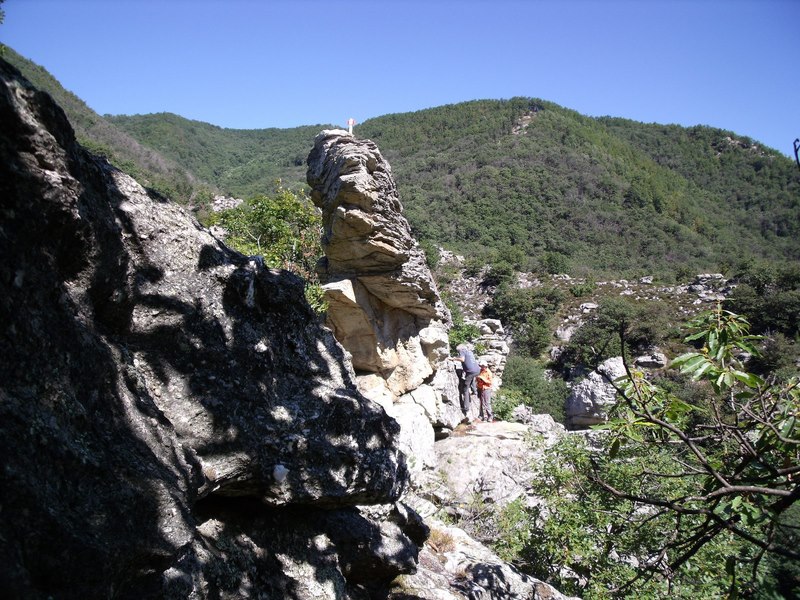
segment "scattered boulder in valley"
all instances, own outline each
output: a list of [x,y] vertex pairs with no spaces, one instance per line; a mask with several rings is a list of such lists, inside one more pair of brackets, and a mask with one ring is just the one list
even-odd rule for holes
[[615,403],[616,391],[612,383],[617,378],[625,375],[626,371],[621,357],[613,357],[602,362],[595,371],[590,372],[586,377],[573,384],[571,391],[565,406],[567,426],[572,429],[581,429],[605,422],[607,418],[606,409]]

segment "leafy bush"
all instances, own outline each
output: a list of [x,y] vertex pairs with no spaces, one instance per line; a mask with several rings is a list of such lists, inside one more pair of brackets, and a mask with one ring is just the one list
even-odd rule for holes
[[[727,556],[746,552],[745,544],[729,535],[722,535],[707,542],[679,570],[642,578],[638,568],[661,564],[656,544],[674,524],[675,515],[648,510],[636,503],[615,498],[600,486],[594,485],[590,476],[593,462],[602,461],[607,484],[645,494],[655,487],[670,498],[686,492],[681,477],[669,477],[679,473],[680,463],[667,451],[655,452],[633,445],[626,445],[615,462],[603,461],[609,451],[589,449],[584,438],[568,435],[549,451],[536,469],[533,493],[544,499],[544,504],[528,509],[523,516],[517,511],[517,527],[509,527],[504,545],[518,553],[514,562],[536,577],[551,583],[564,593],[576,595],[586,599],[617,597],[644,598],[707,598],[728,597],[730,582],[724,576]],[[747,570],[742,564],[732,566],[739,577],[748,578]],[[663,474],[657,481],[640,476],[642,472]],[[599,437],[592,442],[603,444],[603,438]]]
[[764,263],[757,263],[750,261],[741,266],[735,277],[740,282],[723,304],[724,309],[746,316],[751,323],[754,332],[763,333],[770,331],[778,332],[790,337],[797,337],[800,333],[800,268],[795,264],[776,266]]
[[[761,560],[772,553],[778,561],[800,562],[795,516],[788,512],[799,496],[797,453],[800,445],[800,390],[797,376],[783,380],[764,379],[744,368],[740,354],[758,355],[759,336],[750,335],[746,318],[719,308],[692,319],[686,341],[700,347],[676,357],[670,366],[711,389],[702,425],[689,417],[698,409],[667,391],[634,368],[618,386],[620,401],[611,409],[609,422],[597,428],[608,430],[607,452],[594,455],[579,468],[594,488],[612,502],[607,514],[622,517],[632,530],[644,530],[661,520],[661,530],[649,531],[648,560],[638,559],[638,574],[625,588],[647,581],[696,586],[692,580],[698,579],[708,588],[694,588],[694,593],[721,595],[727,585],[727,597],[753,594],[770,584],[765,577],[780,562]],[[725,575],[714,590],[714,566]],[[636,476],[618,477],[634,464]],[[622,514],[626,506],[631,506],[640,514]],[[621,535],[611,543],[620,544]]]
[[504,421],[510,421],[514,410],[518,406],[526,404],[526,398],[521,390],[509,388],[504,385],[497,393],[493,395],[492,402],[492,407],[495,417]]
[[496,292],[490,302],[484,309],[484,316],[500,319],[508,330],[513,333],[515,344],[518,350],[531,356],[537,356],[549,345],[551,337],[551,323],[564,297],[558,289],[541,287],[520,289],[503,284]]
[[759,354],[751,357],[747,364],[752,371],[763,376],[774,374],[782,380],[796,373],[796,363],[799,351],[798,344],[781,333],[774,333],[764,337]]
[[[528,356],[511,354],[508,359],[503,374],[503,387],[502,391],[507,397],[502,403],[507,404],[517,401],[510,409],[521,403],[527,406],[536,414],[550,414],[556,422],[565,423],[565,401],[569,393],[566,383],[560,378],[548,378],[543,367],[534,359]],[[504,405],[503,410],[507,410]]]
[[455,351],[458,345],[467,342],[471,342],[480,336],[480,329],[474,324],[461,322],[460,323],[454,324],[448,333],[449,342],[451,351]]
[[245,254],[262,256],[269,267],[291,270],[309,280],[313,280],[316,263],[322,253],[320,242],[321,228],[321,216],[308,198],[302,193],[293,192],[279,186],[271,196],[261,195],[253,197],[240,206],[211,215],[209,219],[211,225],[216,224],[223,226],[228,232],[227,244]]
[[644,351],[664,340],[672,329],[664,307],[658,304],[640,304],[624,298],[611,297],[602,301],[601,305],[583,325],[578,329],[566,345],[558,360],[559,364],[565,373],[578,366],[595,369],[603,360],[623,354],[620,332],[626,341],[625,353],[628,357],[634,353]]
[[513,281],[515,274],[514,265],[506,260],[499,260],[490,264],[482,282],[486,285],[496,286],[509,283]]
[[455,352],[458,345],[467,342],[471,342],[480,336],[480,329],[474,324],[465,322],[462,312],[449,296],[443,293],[443,300],[450,311],[453,323],[451,328],[448,332],[449,343],[451,352]]
[[319,283],[307,283],[304,290],[306,300],[314,311],[318,314],[321,315],[327,312],[328,306],[323,289]]
[[464,277],[478,277],[485,267],[485,263],[486,264],[482,258],[475,256],[471,256],[466,259],[465,264],[464,272],[463,273]]
[[593,280],[589,280],[582,283],[577,283],[571,286],[569,290],[572,295],[577,298],[588,296],[594,293],[596,288],[596,284]]
[[560,274],[569,273],[569,260],[564,254],[556,252],[547,252],[540,258],[540,267],[543,272],[549,274]]
[[427,266],[431,271],[435,271],[439,264],[440,256],[438,247],[433,243],[429,241],[420,241],[420,246],[424,252]]

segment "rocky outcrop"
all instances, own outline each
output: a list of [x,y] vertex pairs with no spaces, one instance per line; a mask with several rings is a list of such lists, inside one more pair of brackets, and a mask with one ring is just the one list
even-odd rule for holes
[[460,528],[431,519],[432,536],[420,554],[420,567],[415,574],[398,576],[388,600],[456,600],[471,599],[494,600],[572,600],[548,584],[525,574],[502,560],[487,547],[472,538]]
[[[438,471],[431,474],[405,498],[424,519],[431,532],[419,556],[419,565],[416,573],[399,576],[392,585],[389,599],[408,600],[413,598],[430,600],[477,598],[504,600],[509,598],[530,599],[561,599],[566,598],[549,585],[525,574],[503,561],[483,543],[473,538],[482,535],[486,544],[494,543],[492,525],[485,524],[485,515],[497,516],[508,503],[521,498],[526,505],[540,504],[541,500],[530,495],[531,465],[542,459],[543,453],[566,433],[564,428],[547,415],[531,416],[529,424],[509,423],[480,423],[436,444]],[[437,516],[443,513],[461,526],[446,525]],[[478,513],[484,513],[484,519],[475,519]]]
[[[405,449],[410,452],[412,471],[432,466],[434,431],[454,426],[452,416],[459,405],[454,368],[446,360],[449,353],[447,332],[450,316],[439,295],[422,250],[412,236],[401,205],[389,165],[371,141],[357,139],[342,129],[319,133],[308,159],[307,180],[312,189],[311,198],[323,211],[323,247],[325,254],[318,269],[328,303],[327,322],[337,339],[351,355],[361,391],[381,404],[400,422]],[[460,413],[455,420],[456,425],[464,417]],[[428,419],[427,428],[421,419]]]
[[[458,513],[461,507],[479,501],[487,505],[501,507],[521,497],[527,497],[532,475],[531,465],[540,460],[545,449],[555,443],[565,431],[564,427],[556,422],[548,415],[535,415],[528,424],[505,422],[479,423],[464,432],[437,443],[438,473],[448,491],[443,497],[451,501],[451,511]],[[530,441],[533,435],[542,441],[535,450]]]
[[[357,390],[349,358],[327,329],[320,327],[303,297],[302,281],[228,249],[183,210],[144,190],[134,180],[80,149],[62,111],[0,59],[0,196],[2,200],[0,287],[0,450],[3,456],[0,586],[7,597],[55,598],[363,598],[373,593],[399,574],[412,572],[425,531],[398,502],[409,478],[398,442],[398,423]],[[440,314],[426,306],[415,313],[423,320]],[[363,504],[383,506],[377,514]]]
[[323,247],[325,254],[318,269],[329,302],[328,322],[337,338],[351,354],[355,371],[381,374],[391,392],[399,396],[419,386],[431,375],[448,353],[446,330],[451,318],[439,296],[436,285],[426,264],[424,253],[411,235],[409,225],[404,217],[389,164],[384,160],[375,144],[367,140],[358,140],[344,130],[329,130],[317,135],[314,148],[308,158],[307,180],[312,189],[311,198],[323,211]]
[[616,390],[612,382],[626,373],[622,357],[614,357],[602,362],[597,369],[573,385],[565,407],[567,426],[572,429],[579,429],[602,423],[607,419],[606,409],[616,402]]

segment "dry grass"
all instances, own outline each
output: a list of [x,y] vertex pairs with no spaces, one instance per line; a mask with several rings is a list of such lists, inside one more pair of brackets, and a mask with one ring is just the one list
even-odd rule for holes
[[426,542],[433,552],[440,554],[455,550],[455,540],[451,534],[441,529],[432,528],[429,536]]

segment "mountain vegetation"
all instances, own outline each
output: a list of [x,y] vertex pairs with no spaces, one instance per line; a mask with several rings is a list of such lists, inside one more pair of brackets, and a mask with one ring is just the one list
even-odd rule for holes
[[[515,98],[508,100],[481,100],[371,119],[356,128],[356,136],[374,140],[391,165],[411,228],[427,249],[438,245],[467,256],[467,270],[487,268],[485,283],[496,288],[485,315],[502,319],[516,337],[505,378],[509,390],[496,413],[504,417],[519,402],[559,415],[569,373],[661,343],[678,344],[674,318],[664,308],[608,297],[551,364],[542,358],[567,294],[552,287],[517,288],[512,284],[516,270],[581,277],[568,291],[576,298],[592,294],[596,278],[652,276],[669,283],[703,271],[719,271],[738,278],[739,285],[723,307],[747,316],[750,322],[720,308],[685,342],[696,344],[677,363],[684,373],[668,372],[653,382],[633,372],[620,385],[621,401],[610,425],[611,441],[601,449],[564,445],[541,467],[540,494],[548,499],[548,515],[517,506],[505,517],[517,538],[506,537],[509,561],[586,597],[605,597],[607,593],[686,597],[744,594],[776,598],[797,591],[797,500],[798,398],[795,376],[800,294],[800,172],[788,158],[745,137],[710,127],[645,124],[618,118],[590,118],[541,99]],[[205,223],[226,227],[232,245],[313,280],[320,220],[305,196],[305,158],[323,124],[290,129],[231,130],[169,114],[100,117],[38,66],[8,49],[5,56],[37,86],[49,92],[66,111],[81,143],[158,192],[196,209]],[[217,192],[246,198],[242,207],[212,215],[206,210]],[[468,339],[471,325],[457,319],[457,334]],[[737,351],[753,357],[745,368]],[[793,560],[787,569],[774,555]],[[759,585],[775,595],[756,595]]]
[[286,129],[259,129],[247,130],[227,129],[197,121],[192,121],[170,113],[127,116],[108,116],[108,121],[136,139],[182,165],[202,180],[211,183],[215,188],[238,197],[248,198],[274,188],[275,182],[279,180],[288,188],[305,188],[306,158],[313,145],[314,136],[324,129],[334,128],[330,125],[315,125]]
[[[477,101],[372,119],[357,128],[356,135],[374,140],[392,165],[408,218],[418,238],[487,262],[505,259],[518,269],[602,276],[633,276],[648,273],[671,281],[679,272],[725,271],[747,259],[758,258],[769,262],[800,259],[800,174],[787,157],[731,132],[705,127],[663,126],[610,118],[592,119],[548,102],[524,97],[505,101]],[[171,115],[113,117],[109,120],[140,141],[160,151],[221,189],[244,196],[272,187],[277,178],[290,188],[304,184],[304,156],[320,126],[280,130],[226,130]]]
[[780,261],[799,258],[797,238],[800,209],[800,174],[788,158],[729,132],[707,128],[662,127],[617,119],[592,119],[553,104],[533,99],[518,98],[507,101],[479,101],[435,108],[410,115],[392,115],[367,121],[356,132],[377,142],[393,166],[408,216],[419,236],[471,256],[510,256],[519,269],[601,276],[672,275],[682,270],[722,270],[748,256]]
[[[651,274],[664,280],[702,271],[729,271],[747,259],[776,264],[800,259],[800,172],[789,158],[748,138],[710,127],[645,124],[618,118],[592,118],[536,98],[515,98],[508,100],[481,100],[371,119],[356,127],[355,135],[375,141],[392,166],[408,219],[420,241],[437,244],[485,263],[505,262],[516,269],[599,277]],[[41,68],[9,50],[9,59],[34,83],[50,93],[64,107],[82,143],[166,195],[204,211],[214,192],[248,198],[274,190],[277,179],[288,190],[305,188],[305,159],[317,132],[332,125],[316,125],[287,129],[232,130],[167,114],[100,117]]]

